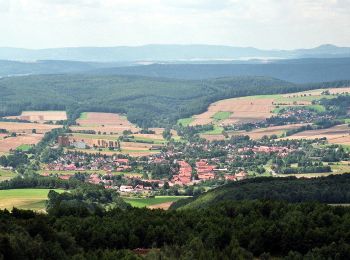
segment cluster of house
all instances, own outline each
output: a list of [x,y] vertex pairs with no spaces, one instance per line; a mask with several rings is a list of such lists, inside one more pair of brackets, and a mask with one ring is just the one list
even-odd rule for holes
[[185,161],[179,161],[177,162],[179,165],[179,170],[178,174],[174,175],[171,181],[171,183],[181,185],[186,185],[192,182],[192,166]]
[[293,122],[304,123],[311,123],[315,121],[315,120],[326,119],[332,119],[331,115],[324,114],[320,114],[315,111],[301,107],[286,107],[283,113],[278,116],[287,119],[293,119]]
[[287,156],[290,152],[295,151],[292,149],[287,147],[275,146],[256,146],[252,147],[247,147],[237,149],[238,153],[248,152],[259,153],[277,153],[280,157]]
[[[195,163],[196,166],[194,171],[193,170],[190,164],[185,161],[181,160],[182,161],[177,161],[179,168],[178,174],[173,175],[171,180],[170,185],[178,185],[182,186],[187,185],[192,185],[199,182],[204,181],[211,180],[219,177],[218,172],[226,172],[228,169],[219,169],[214,165],[209,164],[207,160],[200,160]],[[234,174],[224,174],[224,179],[230,181],[234,181],[241,180],[247,178],[248,174],[242,170],[241,172]],[[194,172],[196,174],[191,174]]]
[[113,157],[101,156],[87,157],[86,155],[71,153],[67,153],[62,156],[57,160],[51,163],[46,165],[46,170],[57,171],[85,171],[89,170],[96,171],[102,170],[108,172],[116,171],[118,172],[130,170],[132,166],[129,166],[129,159],[119,158]]

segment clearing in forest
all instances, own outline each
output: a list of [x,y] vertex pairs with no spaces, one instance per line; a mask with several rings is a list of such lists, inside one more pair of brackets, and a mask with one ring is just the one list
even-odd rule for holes
[[168,209],[171,205],[172,203],[181,199],[188,198],[188,196],[157,196],[153,198],[129,198],[123,197],[124,201],[130,204],[134,207],[142,208],[144,207],[153,208]]
[[33,122],[41,122],[56,121],[67,120],[67,115],[65,111],[24,111],[18,116],[10,116],[5,118],[12,119],[16,119],[25,120]]

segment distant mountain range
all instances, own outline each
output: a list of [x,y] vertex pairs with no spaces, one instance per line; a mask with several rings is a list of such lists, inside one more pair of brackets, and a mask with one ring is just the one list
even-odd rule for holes
[[334,45],[322,45],[318,47],[310,49],[284,50],[265,50],[249,47],[239,47],[212,45],[160,45],[148,45],[132,47],[127,46],[113,47],[87,47],[65,48],[40,49],[36,50],[31,49],[11,48],[4,47],[0,49],[0,60],[34,61],[41,60],[63,60],[78,61],[101,62],[127,62],[150,61],[197,61],[230,60],[265,59],[287,59],[310,58],[327,58],[350,57],[350,47],[338,47]]
[[34,62],[0,61],[0,77],[45,74],[85,74],[108,75],[129,75],[153,77],[183,79],[206,79],[223,77],[246,76],[263,76],[276,78],[296,83],[300,83],[321,82],[339,80],[350,80],[350,58],[309,58],[307,59],[279,60],[265,61],[226,62],[206,63],[159,63],[147,65],[137,65],[131,62],[119,63],[76,62],[74,61],[42,61]]

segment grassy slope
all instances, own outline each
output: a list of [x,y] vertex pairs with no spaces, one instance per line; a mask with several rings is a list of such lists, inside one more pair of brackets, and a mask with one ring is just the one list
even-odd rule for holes
[[[0,112],[0,116],[17,114],[24,110],[46,109],[67,110],[70,120],[78,118],[82,112],[90,111],[111,112],[127,114],[128,120],[141,126],[159,126],[174,123],[180,118],[187,118],[194,114],[204,113],[210,103],[223,99],[250,95],[294,92],[306,90],[312,88],[321,88],[325,85],[298,85],[274,79],[262,77],[245,77],[210,79],[202,81],[190,81],[154,78],[120,76],[72,75],[39,75],[32,76],[5,78],[0,79],[0,96],[7,97],[3,101],[3,108]],[[346,85],[347,82],[331,83],[338,86]]]
[[32,146],[27,144],[23,144],[19,146],[15,149],[17,150],[22,151],[29,151]]
[[[323,177],[307,179],[286,178],[266,177],[250,179],[238,182],[232,182],[203,194],[196,198],[191,198],[179,201],[174,204],[172,208],[190,209],[191,208],[202,208],[227,200],[264,199],[285,200],[293,202],[304,201],[312,201],[319,200],[320,202],[333,203],[332,198],[337,192],[337,197],[347,192],[350,188],[350,174],[345,174],[341,175],[334,175],[327,177]],[[347,195],[341,203],[346,203],[350,202],[350,197]],[[320,198],[320,190],[324,191]]]
[[[45,201],[47,200],[47,196],[50,189],[12,189],[10,190],[0,190],[0,208],[2,209],[4,208],[11,209],[14,207],[25,209],[40,210],[45,210]],[[54,190],[58,192],[64,192],[61,190]]]
[[129,203],[130,204],[134,207],[145,207],[158,204],[169,202],[174,202],[187,197],[183,196],[157,196],[154,198],[123,198],[125,202]]
[[195,120],[192,118],[182,118],[184,119],[179,119],[177,122],[177,124],[180,124],[185,127],[189,125],[191,124],[189,123],[191,123]]
[[224,120],[229,118],[232,113],[231,112],[227,112],[222,111],[215,113],[213,117],[212,118],[218,121]]

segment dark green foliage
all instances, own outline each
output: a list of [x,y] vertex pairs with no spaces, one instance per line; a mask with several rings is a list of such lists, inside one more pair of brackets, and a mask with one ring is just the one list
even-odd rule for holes
[[27,155],[26,154],[19,151],[15,151],[14,153],[7,156],[4,155],[0,157],[0,165],[6,167],[12,167],[15,169],[25,165],[29,163],[29,160]]
[[[72,124],[82,111],[125,113],[129,120],[143,127],[154,126],[165,126],[175,123],[177,119],[188,117],[206,110],[209,104],[218,100],[226,98],[252,95],[294,92],[322,87],[324,84],[298,85],[270,78],[258,77],[248,77],[226,78],[198,81],[189,81],[165,79],[156,79],[139,77],[115,76],[71,75],[43,75],[34,76],[7,78],[0,79],[0,116],[20,114],[24,110],[67,110],[69,118],[68,123]],[[349,83],[344,81],[329,84],[333,86],[343,86]]]
[[260,199],[282,200],[292,202],[316,201],[326,203],[350,203],[350,174],[345,174],[343,175],[334,175],[327,177],[323,177],[308,179],[298,179],[294,177],[286,177],[282,178],[270,177],[265,177],[250,179],[238,182],[233,182],[205,193],[196,198],[191,198],[178,201],[173,204],[171,208],[203,208],[214,205],[223,201],[249,200]]
[[350,209],[343,207],[335,207],[314,203],[289,204],[285,202],[261,201],[245,201],[241,202],[221,203],[206,209],[171,211],[140,209],[135,208],[126,210],[116,209],[106,212],[99,212],[95,214],[47,215],[42,215],[14,209],[12,213],[0,210],[0,257],[9,259],[140,259],[130,251],[137,248],[153,249],[146,255],[146,259],[253,259],[259,257],[266,260],[270,256],[291,259],[300,259],[304,256],[310,259],[349,259],[350,255],[348,228],[350,217]]
[[81,185],[75,189],[68,192],[61,193],[61,194],[51,190],[48,195],[47,210],[50,215],[59,216],[68,216],[72,215],[84,217],[93,214],[102,214],[106,207],[110,206],[115,208],[126,209],[130,207],[130,205],[126,203],[120,198],[118,193],[113,190],[106,189],[101,186],[91,185]]
[[1,182],[0,183],[0,190],[8,189],[29,188],[41,188],[56,189],[60,188],[67,189],[73,189],[81,185],[83,183],[76,178],[72,178],[68,180],[64,180],[57,178],[50,177],[34,176],[27,176],[25,177],[19,176],[12,179]]

